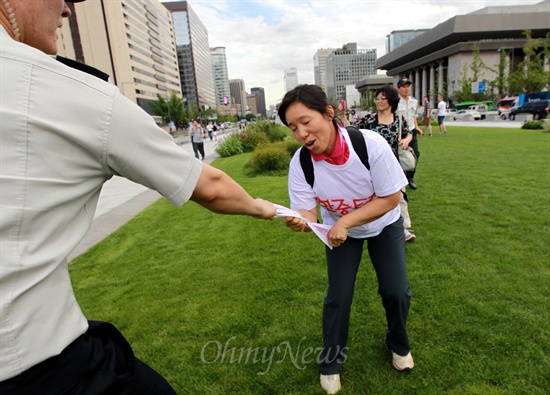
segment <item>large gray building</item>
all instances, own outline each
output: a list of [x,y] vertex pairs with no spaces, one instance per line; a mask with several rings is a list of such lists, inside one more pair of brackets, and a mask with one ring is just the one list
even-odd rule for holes
[[61,29],[59,36],[59,55],[74,59],[104,71],[119,88],[124,95],[151,114],[150,104],[157,100],[157,94],[167,99],[172,92],[181,97],[181,90],[176,51],[174,43],[171,15],[161,3],[155,0],[138,0],[132,1],[112,0],[107,2],[93,1],[78,3],[66,3],[71,10],[71,16]]
[[[446,92],[448,97],[452,97],[454,92],[460,89],[459,85],[464,67],[469,67],[473,59],[473,47],[479,48],[480,56],[487,66],[494,69],[499,64],[501,51],[505,51],[508,61],[508,73],[515,70],[523,58],[523,47],[526,41],[523,31],[530,30],[533,38],[544,38],[550,31],[550,0],[546,0],[533,5],[511,6],[497,6],[487,7],[465,15],[458,15],[444,22],[378,59],[375,68],[386,71],[388,76],[392,77],[395,84],[401,76],[408,76],[413,82],[413,95],[418,98],[429,94],[434,99],[435,94]],[[495,80],[496,72],[486,71],[480,78]],[[548,68],[549,61],[547,58],[545,63]],[[360,90],[365,87],[356,86]]]
[[212,70],[212,63],[207,30],[189,4],[185,1],[167,2],[162,3],[172,14],[179,67],[182,92],[188,107],[194,105],[199,109],[214,108],[216,103],[214,82]]
[[328,55],[326,64],[327,72],[327,95],[331,100],[342,99],[346,97],[346,85],[356,85],[364,76],[376,74],[375,65],[377,58],[377,53],[376,49],[357,49],[357,43],[347,43],[344,47],[333,52]]

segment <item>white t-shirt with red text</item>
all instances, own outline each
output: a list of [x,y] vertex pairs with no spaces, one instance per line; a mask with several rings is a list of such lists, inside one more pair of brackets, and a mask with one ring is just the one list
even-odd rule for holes
[[[292,210],[309,210],[319,204],[321,208],[321,216],[324,224],[333,226],[340,217],[361,207],[377,197],[388,196],[398,191],[408,183],[401,167],[384,138],[371,130],[361,130],[365,139],[370,167],[370,171],[366,168],[354,150],[347,132],[344,128],[340,128],[340,132],[344,137],[350,149],[350,156],[344,165],[332,165],[325,161],[313,161],[315,181],[312,189],[306,180],[300,162],[299,149],[295,154],[290,163],[288,187]],[[349,229],[348,236],[356,238],[366,238],[376,236],[388,225],[398,220],[400,215],[400,210],[398,206],[373,222]]]

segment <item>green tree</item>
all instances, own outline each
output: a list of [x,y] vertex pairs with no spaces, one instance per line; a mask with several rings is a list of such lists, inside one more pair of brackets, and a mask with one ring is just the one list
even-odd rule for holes
[[481,101],[488,100],[491,95],[491,92],[477,93],[472,93],[472,83],[485,82],[489,87],[493,86],[491,81],[484,77],[487,70],[488,71],[495,73],[496,71],[488,66],[482,59],[478,45],[474,44],[472,47],[472,52],[473,58],[470,65],[464,64],[460,79],[458,80],[459,88],[455,95],[456,102],[473,101]]
[[508,90],[508,83],[506,75],[506,71],[508,64],[506,50],[499,50],[500,54],[498,66],[497,65],[498,70],[498,74],[496,79],[493,85],[497,90],[498,94],[502,97],[509,93]]
[[471,92],[471,85],[474,79],[468,76],[468,70],[469,68],[467,64],[464,64],[463,67],[460,78],[458,79],[458,83],[459,89],[455,93],[455,99],[458,104],[458,102],[473,101],[473,95]]
[[524,60],[517,65],[516,71],[512,72],[509,77],[510,90],[515,94],[537,92],[549,87],[550,72],[544,69],[544,55],[548,53],[548,49],[550,38],[549,34],[544,38],[533,39],[531,30],[526,30],[523,34],[525,35],[526,41],[523,48],[524,55]]
[[190,103],[188,107],[187,112],[188,117],[187,122],[188,122],[193,119],[198,119],[199,117],[199,111],[195,104],[194,103]]
[[162,117],[163,123],[167,123],[171,120],[177,124],[185,122],[186,116],[183,106],[183,100],[179,97],[172,91],[168,100],[157,94],[157,100],[151,103],[151,109],[154,114]]

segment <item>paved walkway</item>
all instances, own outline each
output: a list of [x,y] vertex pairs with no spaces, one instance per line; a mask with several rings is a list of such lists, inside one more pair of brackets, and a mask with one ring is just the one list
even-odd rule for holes
[[[101,192],[93,222],[89,231],[85,237],[71,253],[68,258],[69,261],[85,252],[90,248],[101,241],[131,219],[136,215],[161,197],[159,193],[121,177],[115,176],[104,184]],[[206,163],[210,163],[219,156],[215,151],[217,141],[211,141],[207,138],[205,142]],[[188,151],[193,152],[192,146],[187,137],[179,136],[175,138],[176,143]],[[218,131],[218,139],[221,140],[237,129],[231,129],[222,134]]]

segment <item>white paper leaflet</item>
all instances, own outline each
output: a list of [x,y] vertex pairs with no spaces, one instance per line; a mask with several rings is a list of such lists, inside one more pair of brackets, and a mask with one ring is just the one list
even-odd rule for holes
[[281,218],[289,216],[299,218],[305,221],[310,229],[332,250],[332,246],[330,246],[327,235],[332,226],[325,225],[310,221],[302,216],[297,212],[281,205],[275,204],[276,209],[277,213],[276,212],[275,218]]

